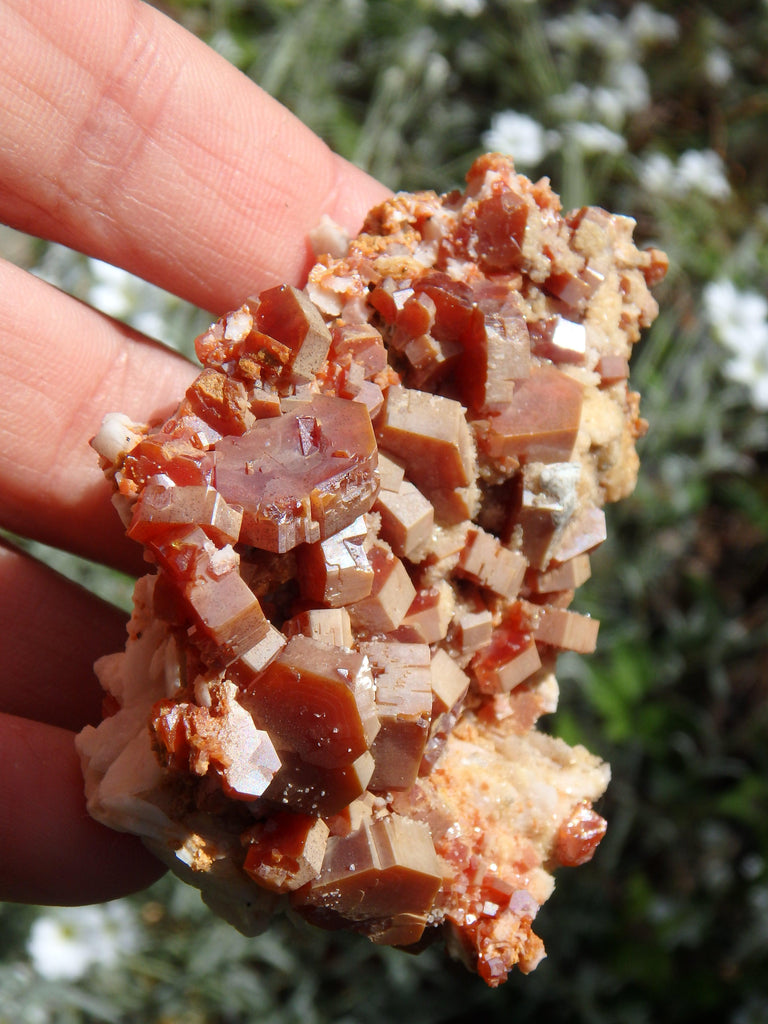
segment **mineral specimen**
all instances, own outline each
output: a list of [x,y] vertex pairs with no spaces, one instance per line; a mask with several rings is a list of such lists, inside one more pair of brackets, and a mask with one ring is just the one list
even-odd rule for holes
[[645,428],[626,378],[631,347],[657,312],[648,288],[665,274],[664,254],[635,248],[631,220],[592,208],[564,214],[546,180],[530,183],[502,156],[486,155],[472,165],[465,192],[400,194],[373,210],[343,257],[320,256],[304,290],[272,287],[214,323],[195,343],[204,368],[168,421],[146,427],[110,417],[94,440],[129,536],[142,544],[153,570],[138,581],[126,649],[96,664],[106,696],[104,721],[79,735],[90,812],[107,825],[137,833],[217,910],[248,934],[261,930],[275,911],[289,907],[321,927],[353,929],[380,943],[414,947],[439,936],[492,986],[502,982],[513,965],[530,972],[544,954],[531,922],[553,888],[552,869],[589,860],[606,827],[592,806],[608,782],[608,768],[595,757],[537,729],[538,718],[557,707],[557,652],[594,650],[598,623],[569,608],[575,590],[590,574],[589,553],[606,536],[603,504],[628,494],[637,476],[635,441]]

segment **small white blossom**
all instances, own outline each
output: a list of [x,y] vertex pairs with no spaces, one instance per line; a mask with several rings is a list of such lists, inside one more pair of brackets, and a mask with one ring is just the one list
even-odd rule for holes
[[647,75],[641,66],[632,60],[610,61],[605,74],[605,83],[591,87],[579,82],[572,85],[564,92],[553,96],[549,104],[552,113],[564,121],[598,121],[613,130],[621,130],[628,116],[647,108],[650,102],[650,88]]
[[562,48],[580,48],[586,46],[591,46],[603,52],[626,52],[626,41],[620,20],[611,14],[597,14],[585,11],[566,14],[546,21],[544,25],[545,34],[551,43]]
[[765,296],[752,290],[738,290],[730,279],[724,278],[709,283],[704,290],[705,307],[709,320],[718,331],[731,337],[730,345],[738,347],[743,334],[752,334],[756,329],[761,330],[768,320],[768,301]]
[[730,357],[723,366],[723,374],[732,381],[745,385],[750,390],[752,405],[761,412],[768,411],[768,301],[765,296],[752,290],[739,290],[729,279],[721,279],[707,285],[703,293],[704,307],[714,335],[729,352]]
[[549,107],[554,115],[565,120],[581,120],[590,115],[593,103],[593,90],[583,83],[577,81],[571,85],[564,92],[553,95],[549,101]]
[[698,192],[707,197],[718,200],[727,198],[731,192],[722,160],[713,150],[686,150],[675,163],[663,153],[651,153],[639,162],[639,175],[644,188],[651,193],[678,199],[685,198],[691,191]]
[[635,42],[638,46],[647,47],[658,44],[675,42],[679,36],[679,26],[673,17],[654,10],[650,4],[642,2],[633,5],[625,21],[625,26]]
[[546,130],[535,120],[529,116],[512,111],[504,111],[493,115],[490,129],[485,132],[482,141],[487,150],[501,153],[511,156],[518,167],[532,167],[539,163],[548,149],[548,136]]
[[724,85],[732,79],[734,74],[731,60],[727,52],[720,47],[715,47],[706,55],[704,63],[704,72],[705,76],[710,83],[715,86],[720,86]]
[[621,91],[604,86],[597,86],[592,91],[590,116],[595,117],[601,122],[610,128],[617,129],[621,128],[626,118],[626,105],[625,98]]
[[607,76],[608,86],[620,102],[625,115],[642,111],[648,107],[651,97],[648,76],[642,67],[634,60],[614,61],[608,69]]
[[726,199],[730,193],[730,186],[727,180],[723,163],[719,155],[711,150],[687,150],[680,157],[677,170],[678,178],[678,186],[683,193],[690,189],[697,190],[703,194],[714,199]]
[[664,153],[650,153],[640,162],[639,173],[643,187],[651,193],[659,195],[670,195],[674,193],[676,186],[676,167],[673,161]]
[[587,11],[578,11],[547,20],[544,26],[545,35],[553,46],[572,51],[590,48],[604,55],[610,63],[620,64],[636,60],[637,54],[657,45],[674,42],[679,37],[679,26],[673,17],[655,11],[650,4],[641,2],[633,5],[624,21],[609,13],[595,13]]
[[623,136],[611,130],[603,124],[595,123],[576,122],[567,127],[567,134],[585,154],[593,155],[600,154],[618,155],[626,150],[626,141]]
[[485,0],[433,0],[435,7],[445,13],[452,14],[456,13],[465,15],[469,17],[476,17],[485,9]]
[[33,923],[27,944],[27,950],[34,968],[39,975],[50,980],[77,980],[95,965],[113,967],[125,956],[135,952],[139,944],[139,932],[133,912],[126,903],[118,901],[107,905],[51,909],[38,917]]

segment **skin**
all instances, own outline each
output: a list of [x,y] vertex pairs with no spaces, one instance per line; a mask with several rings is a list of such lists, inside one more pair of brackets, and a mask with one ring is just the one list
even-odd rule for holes
[[[0,219],[18,229],[53,240],[127,269],[218,315],[240,304],[244,297],[279,282],[301,285],[312,258],[305,238],[324,212],[355,233],[368,209],[388,194],[382,186],[334,154],[294,117],[210,49],[156,10],[134,0],[0,0],[0,37],[5,41],[0,69]],[[124,615],[4,542],[0,540],[0,641],[4,671],[0,679],[0,898],[20,902],[76,904],[106,900],[143,888],[164,870],[135,838],[105,829],[87,815],[73,736],[82,726],[99,720],[101,693],[91,667],[96,657],[124,646]],[[105,412],[119,410],[142,422],[171,410],[197,371],[186,361],[7,263],[0,263],[0,526],[126,571],[142,572],[140,555],[125,538],[89,443]]]

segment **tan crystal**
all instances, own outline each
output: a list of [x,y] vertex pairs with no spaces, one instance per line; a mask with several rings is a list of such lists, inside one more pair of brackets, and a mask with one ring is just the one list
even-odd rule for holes
[[434,522],[434,507],[409,480],[403,480],[397,490],[380,490],[374,508],[381,516],[381,535],[387,542],[397,556],[416,562],[421,560],[420,556],[430,541]]
[[330,646],[351,648],[353,644],[353,635],[349,615],[345,608],[329,608],[309,609],[283,622],[283,632],[288,637],[298,634],[305,635]]
[[350,524],[325,540],[303,546],[298,553],[299,581],[304,598],[333,607],[348,605],[367,597],[371,592],[374,582],[374,570],[364,549],[368,528],[363,516],[359,516]]
[[432,705],[431,659],[429,647],[425,644],[400,643],[388,641],[359,643],[358,649],[370,662],[376,688],[376,708],[381,728],[370,748],[376,765],[369,786],[373,792],[407,788],[415,781],[426,743]]
[[472,527],[468,532],[465,545],[461,552],[456,572],[502,596],[511,599],[516,596],[522,583],[527,565],[526,559],[521,553],[504,547],[497,538],[478,527]]
[[433,702],[433,714],[440,714],[451,710],[466,693],[470,682],[469,678],[458,666],[445,650],[441,648],[435,651],[431,661],[431,683]]
[[393,554],[389,547],[377,541],[368,552],[368,558],[374,572],[374,580],[369,596],[349,606],[348,609],[354,628],[371,634],[392,632],[399,627],[407,613],[416,594],[415,588],[402,561]]

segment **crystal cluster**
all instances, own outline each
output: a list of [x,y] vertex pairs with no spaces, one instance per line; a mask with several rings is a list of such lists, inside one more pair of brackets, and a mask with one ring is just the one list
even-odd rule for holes
[[79,736],[91,814],[114,827],[136,832],[218,911],[247,933],[261,930],[275,910],[289,908],[324,928],[351,928],[380,943],[416,948],[438,935],[492,986],[502,982],[513,964],[530,971],[544,953],[531,921],[552,890],[552,869],[589,860],[606,827],[591,805],[608,783],[607,765],[537,729],[538,718],[556,708],[555,660],[560,650],[594,650],[598,623],[570,607],[575,590],[590,574],[589,553],[606,537],[603,505],[631,491],[636,474],[635,440],[645,427],[627,382],[630,348],[657,312],[649,290],[667,267],[663,254],[634,247],[631,221],[590,207],[564,216],[548,184],[518,176],[508,159],[489,154],[472,165],[465,192],[399,194],[370,213],[361,234],[339,256],[321,255],[304,289],[272,287],[214,323],[195,343],[203,369],[167,422],[143,427],[111,415],[94,441],[129,536],[143,545],[152,571],[138,581],[126,650],[96,664],[106,694],[104,722]]

